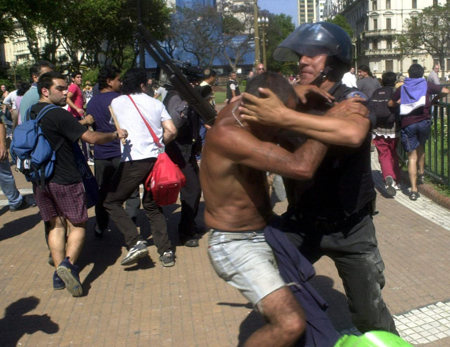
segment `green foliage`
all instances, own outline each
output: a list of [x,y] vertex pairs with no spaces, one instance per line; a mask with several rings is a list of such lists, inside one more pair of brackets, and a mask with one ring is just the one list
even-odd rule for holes
[[349,24],[344,16],[340,14],[338,14],[332,19],[328,19],[327,22],[329,22],[339,26],[345,30],[351,39],[353,36],[353,34],[354,32],[350,24]]
[[[98,67],[101,63],[98,57],[103,56],[107,62],[123,67],[129,58],[130,47],[134,52],[135,40],[134,35],[138,18],[137,2],[133,0],[86,0],[68,1],[46,0],[0,0],[0,11],[3,17],[16,19],[20,25],[27,39],[29,49],[34,60],[45,59],[50,61],[62,69],[78,70],[82,64],[92,67]],[[163,0],[141,0],[143,22],[157,39],[161,39],[166,25],[168,23],[170,11]],[[39,47],[38,33],[46,34],[49,42],[45,47]],[[60,59],[55,50],[59,47],[63,47],[66,52],[66,56]],[[0,22],[0,32],[5,23]],[[71,62],[70,67],[68,63],[69,58]]]
[[[429,53],[430,55],[439,59],[441,66],[445,66],[444,63],[445,58],[450,54],[450,40],[449,36],[450,30],[450,4],[441,6],[435,5],[430,7],[424,8],[422,12],[411,18],[404,21],[404,34],[397,37],[398,51],[403,55],[411,56],[424,51]],[[444,69],[442,69],[442,76],[444,76]]]
[[284,14],[272,15],[272,13],[269,17],[269,25],[266,30],[267,50],[267,69],[271,71],[275,71],[280,72],[284,74],[297,73],[298,69],[297,62],[279,62],[273,59],[273,52],[282,41],[294,31],[295,27],[294,23],[292,21],[292,17]]
[[97,82],[98,74],[100,69],[98,68],[92,68],[94,69],[90,69],[84,72],[83,73],[82,78],[83,76],[83,88],[87,81],[90,81],[92,86],[94,86]]
[[6,85],[7,89],[7,90],[11,92],[11,91],[15,90],[13,83],[8,79],[0,79],[0,85]]

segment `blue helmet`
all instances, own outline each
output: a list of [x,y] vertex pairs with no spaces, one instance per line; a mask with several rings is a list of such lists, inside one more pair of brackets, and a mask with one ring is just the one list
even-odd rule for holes
[[311,57],[321,54],[334,57],[345,64],[350,65],[352,58],[352,46],[350,38],[346,32],[340,27],[334,24],[327,22],[319,22],[315,23],[306,23],[299,26],[276,48],[273,54],[274,59],[280,61],[298,61],[301,56],[306,55]]

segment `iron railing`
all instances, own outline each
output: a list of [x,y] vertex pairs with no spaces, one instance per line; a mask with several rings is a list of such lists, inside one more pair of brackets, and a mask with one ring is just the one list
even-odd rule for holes
[[[446,185],[450,188],[450,181],[449,177],[450,169],[450,127],[448,114],[450,114],[450,103],[439,102],[441,103],[433,105],[432,116],[432,124],[430,138],[426,143],[425,148],[425,173],[438,183]],[[399,143],[398,152],[403,163],[407,161],[407,155]]]

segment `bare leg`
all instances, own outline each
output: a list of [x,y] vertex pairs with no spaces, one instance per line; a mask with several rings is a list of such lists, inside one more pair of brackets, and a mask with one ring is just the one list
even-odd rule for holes
[[417,165],[418,153],[417,149],[410,152],[408,152],[408,171],[411,184],[411,191],[413,192],[417,192]]
[[86,222],[79,223],[73,224],[69,221],[67,221],[68,225],[69,225],[70,231],[67,241],[67,245],[66,256],[69,257],[71,264],[75,264],[82,250],[84,244],[85,238]]
[[249,347],[253,346],[260,347],[272,347],[293,346],[305,330],[306,323],[303,311],[299,304],[288,287],[284,287],[270,294],[258,303],[257,307],[269,323],[264,326],[252,334],[249,339],[245,342],[244,346]]
[[55,268],[61,263],[65,256],[66,231],[66,223],[64,218],[58,216],[54,217],[50,220],[50,230],[48,236],[48,245],[50,249]]
[[418,174],[422,175],[424,174],[425,156],[425,150],[423,145],[418,145],[420,146],[416,149],[417,153],[418,169]]

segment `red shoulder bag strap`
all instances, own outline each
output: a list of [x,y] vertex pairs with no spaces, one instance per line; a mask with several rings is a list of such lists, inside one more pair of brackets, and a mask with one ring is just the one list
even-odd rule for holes
[[133,99],[130,95],[127,95],[137,110],[139,114],[144,122],[148,129],[151,134],[155,144],[159,147],[161,148],[163,147],[158,138],[147,121],[143,116]]

